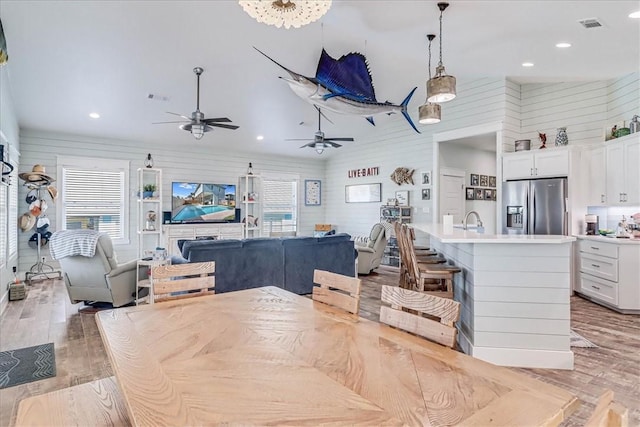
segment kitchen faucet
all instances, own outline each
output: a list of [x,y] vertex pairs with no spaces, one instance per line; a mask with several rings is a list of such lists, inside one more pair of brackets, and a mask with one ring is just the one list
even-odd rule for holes
[[468,229],[467,223],[468,219],[471,214],[474,214],[476,218],[477,228],[476,232],[481,233],[483,230],[483,224],[478,213],[476,211],[472,210],[473,211],[470,211],[466,214],[462,224],[463,224],[463,229],[466,230]]

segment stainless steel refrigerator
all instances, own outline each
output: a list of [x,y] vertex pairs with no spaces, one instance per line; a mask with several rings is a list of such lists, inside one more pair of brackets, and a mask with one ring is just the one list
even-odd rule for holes
[[567,178],[554,178],[547,179],[508,181],[503,183],[502,201],[503,207],[503,234],[568,235],[567,192]]

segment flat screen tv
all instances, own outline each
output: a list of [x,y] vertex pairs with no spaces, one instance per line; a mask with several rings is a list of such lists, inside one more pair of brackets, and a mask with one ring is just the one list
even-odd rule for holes
[[236,219],[235,211],[236,205],[236,186],[229,184],[178,182],[172,182],[172,204],[171,223],[223,222],[234,222]]

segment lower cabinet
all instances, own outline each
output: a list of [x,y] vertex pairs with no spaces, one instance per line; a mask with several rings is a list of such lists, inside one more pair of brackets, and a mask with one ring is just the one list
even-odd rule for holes
[[575,291],[587,297],[591,300],[623,313],[640,313],[640,285],[638,281],[640,274],[640,242],[627,241],[619,243],[612,239],[611,243],[598,240],[607,238],[592,237],[584,238],[579,237],[577,249],[579,274],[578,281]]

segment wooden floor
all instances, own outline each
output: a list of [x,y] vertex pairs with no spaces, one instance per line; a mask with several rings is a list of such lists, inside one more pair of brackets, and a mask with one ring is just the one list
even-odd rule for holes
[[[63,282],[54,280],[36,283],[30,287],[26,300],[9,302],[7,309],[0,317],[0,351],[18,348],[51,342],[55,342],[57,373],[56,377],[0,390],[0,426],[14,426],[19,401],[23,398],[111,376],[113,372],[104,350],[93,314],[79,314],[78,310],[82,305],[70,305]],[[578,297],[572,297],[572,328],[600,347],[587,349],[573,348],[575,355],[575,371],[531,369],[516,370],[564,388],[577,395],[583,402],[582,406],[564,426],[583,426],[598,397],[606,387],[615,391],[615,399],[630,409],[630,426],[640,426],[640,316],[621,315]],[[383,284],[396,285],[398,280],[397,269],[382,267],[369,276],[363,276],[360,316],[378,321],[380,290]]]

